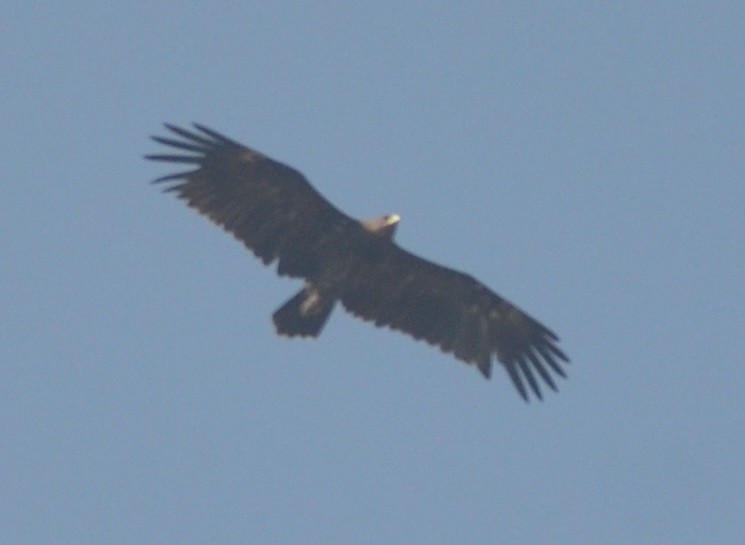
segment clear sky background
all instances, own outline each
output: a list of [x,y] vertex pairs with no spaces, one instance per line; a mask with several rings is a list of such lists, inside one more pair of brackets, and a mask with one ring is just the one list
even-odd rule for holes
[[[741,2],[535,2],[221,2],[10,2],[0,8],[1,203],[0,208],[0,530],[3,544],[354,544],[742,544],[745,537],[745,10]],[[492,380],[425,344],[336,313],[317,342],[276,338],[269,315],[301,286],[260,265],[239,243],[148,182],[170,169],[142,158],[160,148],[147,137],[163,133],[162,123],[199,121],[302,170],[327,198],[356,218],[396,212],[404,216],[396,238],[408,250],[471,273],[557,331],[571,360],[570,377],[542,402],[523,403],[499,367]]]

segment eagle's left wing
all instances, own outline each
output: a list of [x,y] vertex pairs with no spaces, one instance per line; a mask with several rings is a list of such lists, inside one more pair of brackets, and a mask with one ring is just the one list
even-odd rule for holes
[[556,345],[558,338],[555,333],[469,275],[428,261],[392,244],[383,259],[361,265],[347,280],[340,298],[343,305],[351,313],[380,326],[385,325],[437,346],[461,360],[476,365],[485,377],[490,378],[493,355],[504,367],[522,398],[528,399],[527,383],[538,398],[542,398],[538,377],[555,391],[556,385],[551,372],[562,377],[567,377],[561,364],[570,360]]

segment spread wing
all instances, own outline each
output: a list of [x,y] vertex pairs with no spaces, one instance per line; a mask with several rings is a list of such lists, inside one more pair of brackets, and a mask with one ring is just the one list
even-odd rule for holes
[[177,182],[165,189],[174,192],[189,205],[232,234],[266,264],[279,260],[278,274],[307,278],[315,276],[322,263],[324,252],[333,242],[328,239],[334,234],[353,228],[357,223],[337,209],[317,192],[300,172],[196,123],[192,132],[166,123],[175,138],[153,136],[154,141],[173,148],[172,153],[147,155],[147,159],[195,166],[194,170],[167,175],[157,179],[154,183]]
[[192,165],[194,170],[163,176],[156,183],[171,182],[166,189],[231,233],[266,264],[278,261],[278,274],[312,279],[334,277],[334,290],[347,310],[364,319],[399,330],[435,345],[468,363],[476,365],[487,378],[491,375],[493,356],[502,364],[521,396],[528,400],[528,387],[541,399],[539,379],[556,391],[554,375],[566,376],[561,364],[570,361],[556,345],[558,338],[553,332],[470,276],[420,258],[389,242],[365,235],[359,223],[341,212],[319,194],[299,172],[196,123],[194,132],[167,124],[171,137],[152,137],[155,141],[172,148],[171,153],[147,155],[152,160]]
[[490,378],[493,355],[503,365],[515,387],[524,399],[528,400],[527,384],[538,398],[542,398],[539,379],[556,391],[554,375],[567,377],[561,363],[568,363],[568,358],[556,345],[558,338],[553,332],[470,276],[425,260],[391,244],[384,258],[378,262],[362,266],[348,277],[340,299],[348,311],[379,326],[385,325],[437,346],[461,360],[476,365],[485,377]]

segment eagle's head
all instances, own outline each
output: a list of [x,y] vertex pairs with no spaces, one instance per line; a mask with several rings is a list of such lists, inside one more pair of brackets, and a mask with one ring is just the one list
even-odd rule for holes
[[397,226],[401,219],[400,215],[392,214],[362,222],[363,227],[368,231],[372,233],[390,240],[393,239]]

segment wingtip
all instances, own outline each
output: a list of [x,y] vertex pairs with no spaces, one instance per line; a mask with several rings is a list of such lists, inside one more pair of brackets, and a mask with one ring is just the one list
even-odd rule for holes
[[193,122],[192,125],[193,127],[207,137],[219,142],[233,146],[242,147],[242,145],[236,141],[219,132],[212,129],[201,123]]
[[518,392],[525,402],[529,402],[529,399],[527,391],[520,377],[514,364],[504,364],[504,368],[505,368],[515,388]]
[[163,126],[170,131],[178,133],[179,131],[183,129],[177,125],[169,122],[163,122]]
[[481,361],[476,364],[478,369],[482,375],[486,380],[490,380],[492,375],[492,364],[490,359],[485,361]]

